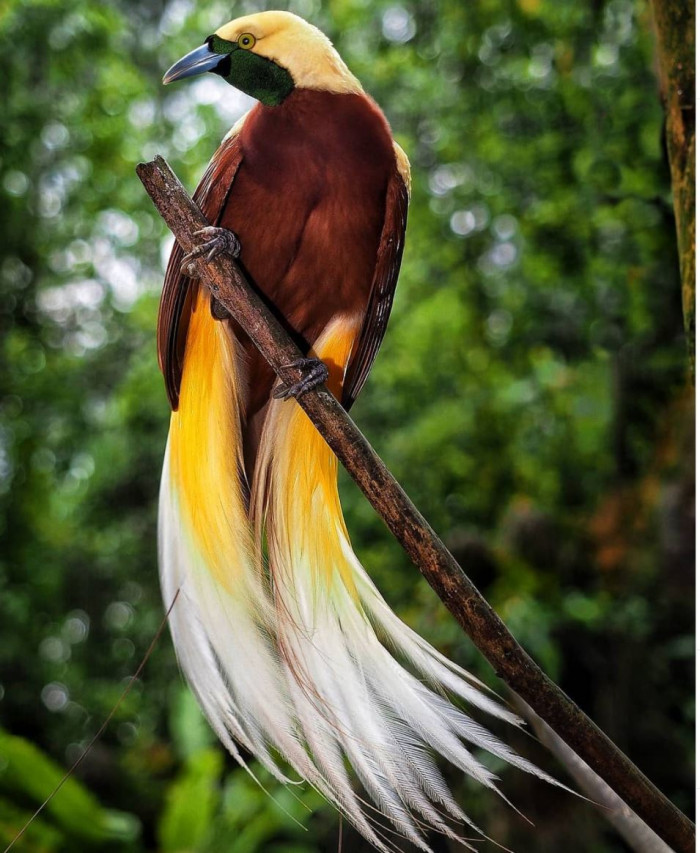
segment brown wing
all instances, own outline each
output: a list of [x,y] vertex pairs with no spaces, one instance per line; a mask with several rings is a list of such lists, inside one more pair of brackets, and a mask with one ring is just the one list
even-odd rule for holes
[[[173,411],[178,409],[179,391],[184,359],[184,352],[191,309],[192,295],[196,282],[180,273],[184,252],[176,242],[171,253],[166,271],[158,314],[157,329],[158,361],[165,380],[167,394]],[[193,197],[210,223],[215,225],[219,223],[242,158],[242,151],[238,134],[234,132],[224,140],[214,155]]]
[[407,214],[409,191],[406,181],[398,167],[388,183],[384,223],[377,254],[377,258],[371,290],[363,325],[353,350],[343,384],[342,404],[348,411],[363,387],[386,330],[394,296],[403,251]]

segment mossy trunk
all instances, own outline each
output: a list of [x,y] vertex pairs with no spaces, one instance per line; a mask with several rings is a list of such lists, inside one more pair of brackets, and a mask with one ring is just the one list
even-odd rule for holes
[[666,118],[666,137],[670,167],[681,275],[683,312],[691,365],[691,375],[694,379],[695,303],[695,85],[695,10],[693,0],[651,0],[657,39],[657,48],[662,100],[664,105]]

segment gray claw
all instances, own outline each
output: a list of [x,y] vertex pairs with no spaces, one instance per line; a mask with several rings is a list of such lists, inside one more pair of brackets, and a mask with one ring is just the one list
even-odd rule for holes
[[204,255],[207,263],[225,252],[236,258],[240,253],[241,246],[235,234],[227,229],[211,226],[206,226],[198,231],[193,235],[205,237],[205,241],[195,248],[183,258],[180,268],[181,274],[193,278],[197,276],[197,271],[194,261]]
[[284,367],[301,369],[303,375],[299,381],[290,385],[280,385],[273,391],[272,395],[275,399],[284,400],[292,398],[297,398],[308,391],[322,384],[328,379],[329,373],[328,368],[325,363],[316,358],[300,358]]

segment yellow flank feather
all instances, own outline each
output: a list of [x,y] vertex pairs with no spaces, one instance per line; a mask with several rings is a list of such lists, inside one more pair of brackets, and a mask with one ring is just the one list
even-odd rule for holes
[[[325,601],[339,579],[355,600],[357,592],[353,574],[341,544],[348,540],[337,488],[337,459],[300,406],[294,401],[273,401],[262,438],[254,489],[254,502],[259,530],[265,518],[270,550],[272,576],[275,584],[291,583],[293,579],[280,577],[279,566],[293,566],[310,572],[315,597]],[[336,397],[340,396],[343,378],[360,325],[360,318],[340,318],[332,323],[317,340],[309,355],[322,359],[329,368],[328,387]],[[265,482],[274,484],[273,489],[264,489]]]
[[410,162],[402,147],[394,140],[393,144],[396,160],[397,168],[406,187],[410,199],[412,187],[411,172]]
[[224,324],[211,318],[208,295],[200,287],[189,326],[178,410],[172,414],[170,434],[170,455],[171,475],[186,527],[210,572],[225,589],[231,591],[244,569],[234,557],[241,552],[252,554],[248,521],[240,490],[240,421],[236,387],[237,365],[234,340]]

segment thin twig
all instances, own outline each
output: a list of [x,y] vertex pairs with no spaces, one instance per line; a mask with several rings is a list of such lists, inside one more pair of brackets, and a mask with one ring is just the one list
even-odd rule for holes
[[[469,579],[338,402],[324,386],[301,396],[297,401],[429,583],[496,672],[635,811],[644,821],[678,853],[690,853],[694,848],[694,824],[669,801],[615,745],[534,663]],[[285,384],[301,379],[299,370],[288,366],[303,355],[244,277],[239,266],[227,254],[210,261],[196,260],[198,274],[245,331]],[[161,156],[137,167],[137,172],[153,202],[185,252],[189,252],[198,244],[193,234],[208,223]]]

